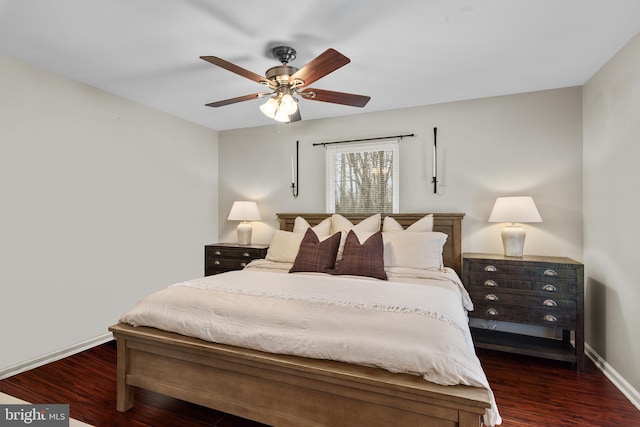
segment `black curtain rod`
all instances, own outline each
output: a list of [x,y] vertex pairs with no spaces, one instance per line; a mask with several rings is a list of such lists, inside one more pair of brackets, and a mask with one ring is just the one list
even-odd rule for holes
[[327,142],[313,143],[313,146],[320,146],[320,145],[324,146],[328,145],[346,143],[355,142],[370,141],[375,140],[403,138],[404,137],[413,137],[416,135],[412,133],[412,134],[399,135],[393,136],[378,137],[372,138],[356,139],[339,141],[331,142]]

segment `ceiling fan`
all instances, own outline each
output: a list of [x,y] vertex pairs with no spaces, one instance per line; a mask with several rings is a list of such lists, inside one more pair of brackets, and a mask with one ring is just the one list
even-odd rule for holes
[[345,105],[357,107],[364,107],[371,98],[367,96],[310,88],[309,85],[339,68],[349,63],[350,59],[333,49],[328,49],[300,69],[287,64],[296,58],[296,51],[288,46],[279,46],[272,49],[273,56],[280,61],[282,65],[271,67],[266,71],[265,76],[261,76],[225,60],[214,56],[201,56],[200,58],[212,64],[269,87],[272,92],[260,92],[206,104],[211,107],[219,107],[258,98],[269,97],[268,101],[260,107],[261,111],[269,117],[281,122],[293,122],[301,120],[297,96],[304,99]]

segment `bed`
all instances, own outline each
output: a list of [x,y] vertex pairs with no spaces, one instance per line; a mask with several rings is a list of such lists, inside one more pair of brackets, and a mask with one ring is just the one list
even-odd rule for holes
[[[135,388],[142,388],[274,426],[327,426],[384,425],[457,426],[468,427],[500,423],[500,418],[483,372],[472,374],[485,379],[449,385],[438,384],[413,373],[393,372],[382,364],[333,360],[267,351],[259,345],[249,348],[242,345],[232,345],[224,340],[213,342],[190,333],[171,332],[161,327],[140,326],[121,321],[128,319],[125,314],[119,324],[109,327],[117,341],[117,410],[125,411],[133,407]],[[432,216],[433,232],[446,234],[446,241],[441,249],[443,263],[459,274],[461,270],[461,222],[463,214],[436,214]],[[310,227],[320,227],[329,214],[278,214],[281,232],[292,233],[300,217]],[[427,214],[392,214],[395,225],[405,228],[424,220]],[[256,271],[222,273],[217,281],[233,288],[238,274],[259,275],[263,268],[259,262]],[[170,287],[166,292],[176,292],[186,287],[191,292],[200,292],[202,287],[209,286],[206,278]],[[370,215],[346,215],[345,219],[356,225],[370,220]],[[286,280],[294,280],[295,274],[280,275],[269,272],[270,277],[283,277],[273,286],[285,286]],[[281,310],[290,310],[291,296],[272,302]],[[342,311],[345,297],[340,297],[340,303],[331,305],[333,310]],[[253,307],[247,317],[262,310],[258,302]],[[325,287],[324,278],[311,274],[307,278],[320,279],[319,286]],[[398,316],[386,307],[380,310],[386,316]],[[254,294],[247,296],[261,302],[264,295]],[[421,315],[422,322],[435,322],[429,316]],[[403,352],[395,352],[391,357],[403,359]],[[470,337],[467,324],[461,334]],[[367,278],[372,285],[380,280]],[[238,293],[251,293],[244,288]],[[471,357],[476,357],[471,344]],[[354,283],[358,279],[345,276]]]

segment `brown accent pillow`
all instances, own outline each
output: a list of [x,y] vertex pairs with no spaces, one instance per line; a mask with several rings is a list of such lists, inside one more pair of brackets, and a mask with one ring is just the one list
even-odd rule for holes
[[301,272],[319,272],[326,273],[332,271],[335,267],[336,259],[341,237],[339,232],[324,240],[320,241],[318,237],[312,228],[308,228],[301,242],[299,250],[292,267],[288,273]]
[[384,245],[381,231],[379,231],[371,235],[364,243],[360,244],[358,237],[353,230],[350,230],[346,238],[342,259],[336,268],[334,274],[341,275],[354,275],[371,277],[383,280],[387,280],[387,276],[384,268]]

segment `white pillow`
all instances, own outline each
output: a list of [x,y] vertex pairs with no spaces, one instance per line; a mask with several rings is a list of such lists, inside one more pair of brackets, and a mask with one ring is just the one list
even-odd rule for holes
[[347,235],[350,230],[353,230],[360,242],[363,242],[374,233],[380,230],[381,214],[375,214],[362,220],[357,224],[354,225],[350,220],[339,214],[333,214],[331,218],[332,226],[332,233],[341,232],[341,240],[337,256],[337,262],[341,260]]
[[[417,232],[429,232],[433,231],[433,214],[429,214],[407,227],[406,231]],[[383,232],[400,231],[405,231],[402,226],[397,220],[387,215],[384,219],[382,229]]]
[[440,269],[444,268],[442,255],[443,247],[448,237],[445,233],[435,232],[414,232],[406,231],[401,233],[395,232],[383,232],[384,252],[384,261],[385,267],[400,267],[422,269]]
[[339,231],[345,231],[347,232],[353,228],[356,233],[359,231],[375,233],[380,230],[381,214],[376,214],[364,219],[357,224],[354,225],[350,220],[339,214],[333,214],[331,218],[332,226],[331,232],[333,234]]
[[301,242],[305,235],[304,233],[297,233],[280,230],[276,230],[273,235],[265,258],[270,261],[292,263],[294,262],[299,250]]
[[318,224],[312,227],[309,224],[304,218],[298,216],[295,218],[293,230],[294,233],[306,233],[306,230],[311,227],[315,233],[320,238],[331,235],[331,225],[332,227],[331,217],[327,217]]

